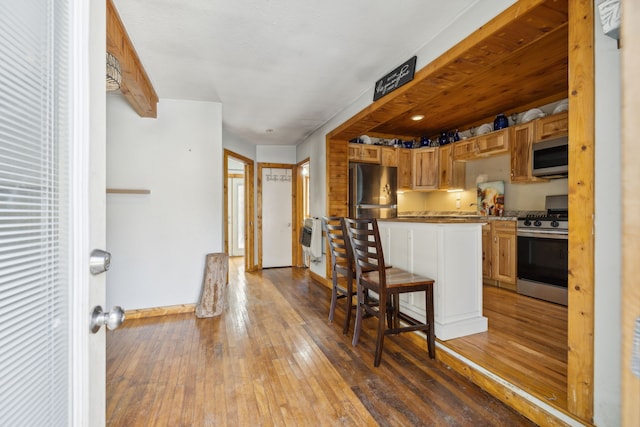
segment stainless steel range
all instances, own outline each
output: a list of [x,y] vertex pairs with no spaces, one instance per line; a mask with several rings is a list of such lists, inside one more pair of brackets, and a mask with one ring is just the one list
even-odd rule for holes
[[518,219],[517,236],[517,293],[564,305],[568,305],[568,199],[566,195],[547,196],[545,205],[547,213],[539,215],[529,215]]

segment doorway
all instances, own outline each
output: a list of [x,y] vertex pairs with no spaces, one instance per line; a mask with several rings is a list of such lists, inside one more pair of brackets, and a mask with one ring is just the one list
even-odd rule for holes
[[255,246],[254,214],[254,164],[253,160],[225,149],[223,162],[224,166],[224,228],[225,232],[224,247],[225,252],[231,256],[244,256],[245,271],[256,271],[254,244]]
[[294,221],[296,204],[293,200],[296,179],[293,172],[295,165],[274,163],[258,163],[258,256],[260,268],[283,267],[289,267],[293,265],[293,258],[294,248],[297,244],[297,239],[294,239],[295,231]]
[[229,191],[227,200],[229,209],[227,234],[229,237],[229,249],[228,254],[235,257],[244,256],[245,249],[244,240],[245,229],[244,226],[245,220],[244,203],[245,195],[244,172],[244,164],[234,159],[229,159],[229,172],[227,182]]
[[[293,234],[294,238],[300,235],[300,231],[304,225],[305,219],[310,218],[310,159],[307,158],[297,164],[294,174],[296,178],[293,197],[296,202],[294,221]],[[302,245],[297,244],[293,253],[293,265],[299,267],[309,266],[309,262],[306,260],[303,252]]]

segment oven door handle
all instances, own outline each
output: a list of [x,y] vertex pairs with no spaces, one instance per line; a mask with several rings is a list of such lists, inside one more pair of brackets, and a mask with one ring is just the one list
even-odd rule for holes
[[517,237],[525,237],[538,238],[549,239],[564,240],[568,240],[568,233],[564,231],[547,230],[543,231],[536,231],[530,230],[532,231],[526,230],[528,231],[517,231]]

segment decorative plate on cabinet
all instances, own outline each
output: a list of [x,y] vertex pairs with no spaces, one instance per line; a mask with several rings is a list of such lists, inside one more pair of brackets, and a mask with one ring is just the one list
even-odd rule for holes
[[553,114],[557,114],[563,112],[568,111],[568,99],[566,99],[564,100],[559,102],[554,109],[552,113]]
[[476,135],[481,135],[489,133],[493,131],[493,127],[491,124],[487,123],[485,123],[478,127],[477,132],[476,130]]
[[545,115],[542,111],[542,110],[535,108],[529,110],[524,114],[522,118],[521,123],[526,123],[531,121],[545,116]]

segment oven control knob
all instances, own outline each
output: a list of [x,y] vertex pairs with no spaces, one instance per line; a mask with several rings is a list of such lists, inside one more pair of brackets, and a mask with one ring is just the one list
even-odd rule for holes
[[524,225],[527,226],[531,226],[531,221],[529,219],[525,219],[527,220],[524,220]]
[[539,227],[543,224],[542,223],[540,220],[536,220],[534,223],[534,226]]
[[559,222],[555,220],[551,222],[551,227],[557,227],[559,226]]

